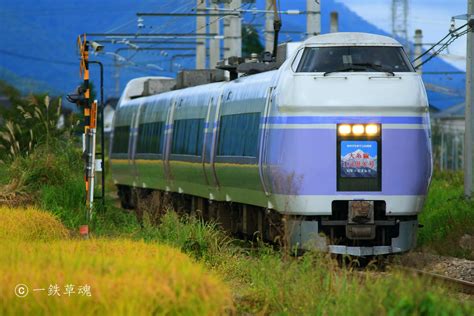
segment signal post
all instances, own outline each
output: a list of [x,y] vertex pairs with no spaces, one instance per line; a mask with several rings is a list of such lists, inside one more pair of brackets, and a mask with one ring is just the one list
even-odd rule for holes
[[91,95],[89,81],[89,44],[84,33],[83,37],[79,36],[77,42],[81,59],[80,64],[80,74],[84,81],[82,87],[78,87],[78,93],[77,98],[75,101],[76,104],[83,107],[84,121],[83,148],[83,156],[85,160],[85,176],[84,174],[86,196],[87,216],[87,220],[90,221],[92,217],[93,204],[94,200],[94,189],[95,167],[97,119],[97,101],[91,102],[90,97]]

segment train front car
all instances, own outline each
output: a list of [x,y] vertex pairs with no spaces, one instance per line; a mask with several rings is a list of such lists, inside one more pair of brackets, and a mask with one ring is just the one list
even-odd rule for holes
[[415,246],[418,226],[417,215],[422,209],[431,177],[432,163],[428,101],[422,79],[414,70],[400,44],[389,37],[359,33],[336,33],[309,38],[280,69],[273,93],[271,112],[266,117],[264,180],[271,194],[270,200],[276,210],[290,215],[289,225],[292,243],[304,248],[326,249],[332,253],[364,256],[395,253],[409,250]]

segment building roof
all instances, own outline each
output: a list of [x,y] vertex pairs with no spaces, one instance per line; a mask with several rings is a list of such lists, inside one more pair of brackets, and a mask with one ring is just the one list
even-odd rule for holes
[[465,115],[465,103],[462,103],[455,105],[448,108],[440,112],[433,115],[433,118],[438,119],[464,119]]

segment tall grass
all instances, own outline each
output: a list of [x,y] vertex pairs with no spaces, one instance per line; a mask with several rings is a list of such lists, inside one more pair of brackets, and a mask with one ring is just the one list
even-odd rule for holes
[[462,173],[445,172],[435,174],[429,192],[424,209],[420,216],[419,221],[425,226],[419,230],[418,239],[418,243],[420,247],[429,249],[443,255],[455,256],[467,258],[474,260],[474,254],[470,250],[459,247],[459,239],[465,234],[469,234],[474,237],[474,201],[467,200],[463,195],[463,177]]
[[67,228],[74,229],[80,225],[86,223],[85,193],[84,182],[79,179],[72,179],[60,185],[54,184],[47,184],[40,188],[39,191],[38,203],[42,209],[49,211],[58,217]]
[[148,242],[158,241],[179,248],[185,252],[190,254],[199,259],[203,259],[210,262],[222,253],[231,251],[231,245],[232,239],[221,230],[218,227],[215,223],[204,221],[191,216],[185,216],[179,217],[174,211],[169,211],[162,217],[161,222],[158,227],[150,226],[150,221],[145,219],[143,229],[134,237],[141,238]]

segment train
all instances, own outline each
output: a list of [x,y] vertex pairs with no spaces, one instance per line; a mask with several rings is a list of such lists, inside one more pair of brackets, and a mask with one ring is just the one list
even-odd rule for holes
[[155,194],[180,209],[220,223],[226,230],[245,236],[258,236],[268,241],[285,240],[291,247],[319,250],[341,255],[360,256],[388,255],[407,251],[415,247],[419,214],[422,210],[432,174],[432,159],[429,105],[422,78],[415,70],[401,44],[393,38],[373,34],[348,32],[317,35],[297,44],[278,68],[238,77],[231,80],[178,89],[143,97],[136,97],[137,79],[130,81],[123,93],[116,111],[111,138],[110,159],[112,176],[124,207],[136,208],[137,196]]

